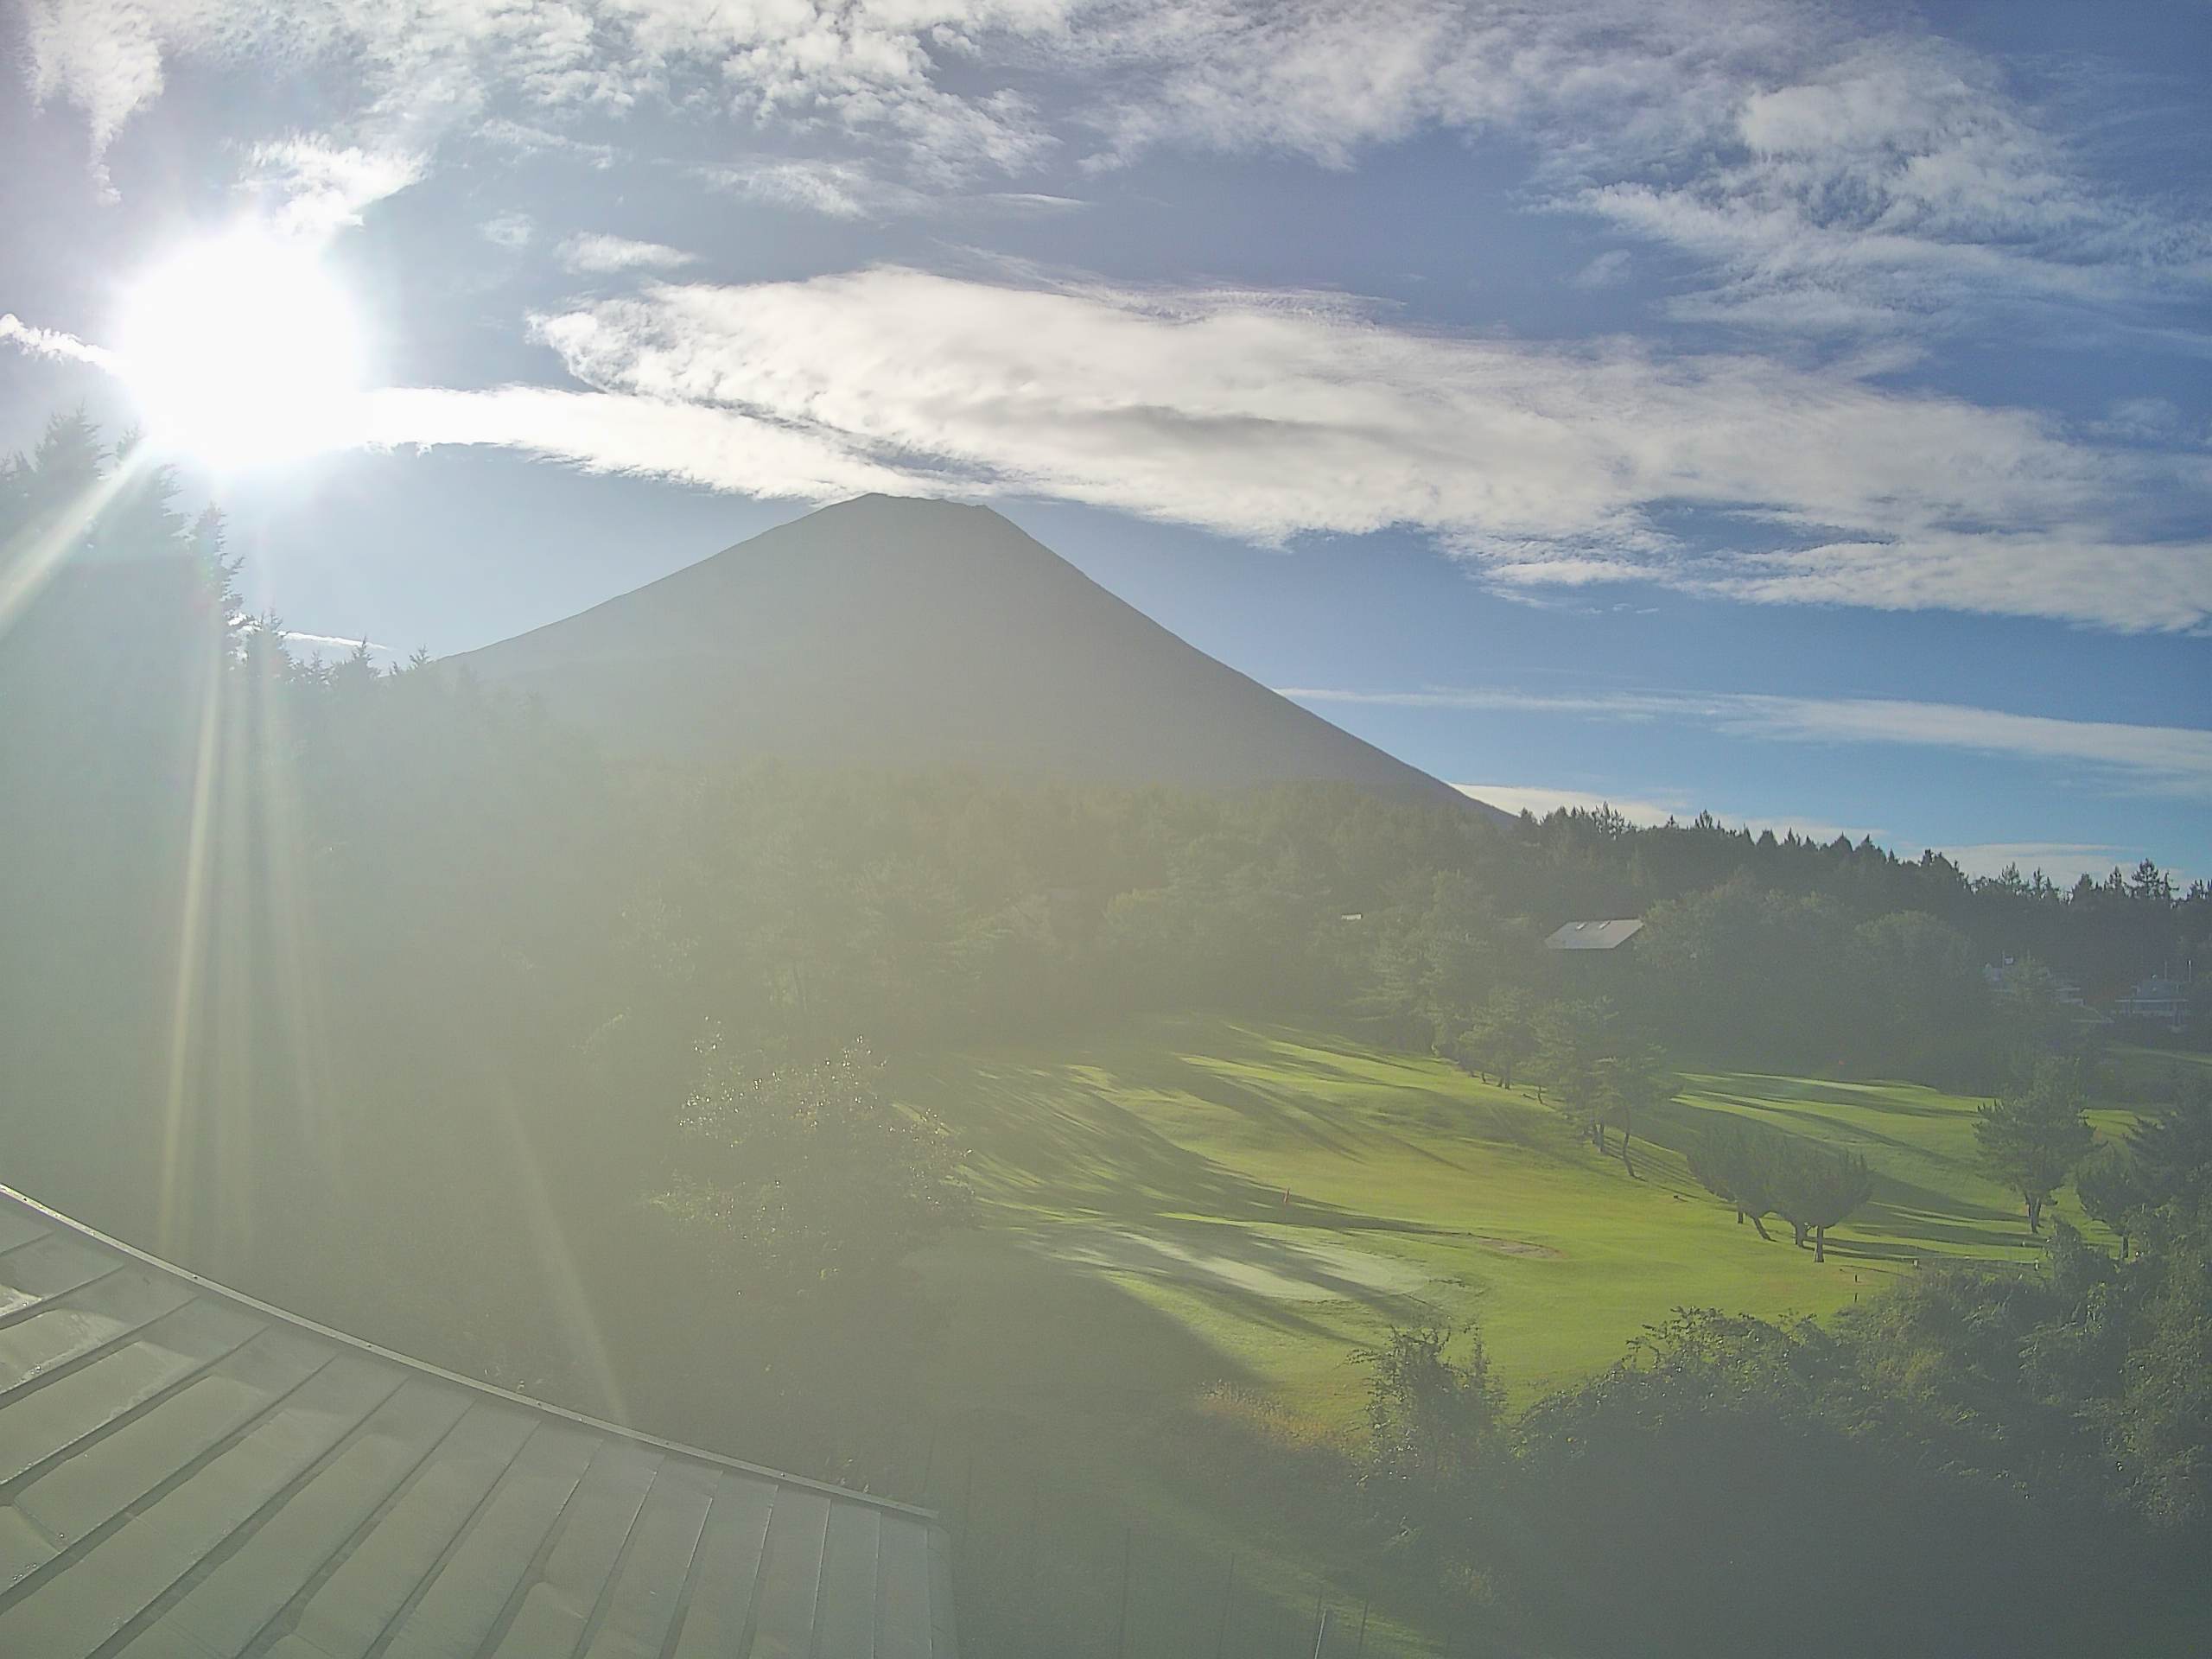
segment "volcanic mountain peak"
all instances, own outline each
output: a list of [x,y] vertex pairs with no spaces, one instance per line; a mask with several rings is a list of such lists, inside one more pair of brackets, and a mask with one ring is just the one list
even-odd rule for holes
[[1212,788],[1305,780],[1347,782],[1389,794],[1460,798],[1446,786],[1202,653],[1113,595],[993,510],[938,500],[868,495],[824,508],[582,613],[458,658],[485,682],[531,692],[619,750],[724,760],[769,754],[817,764],[905,769],[951,764],[1021,775]]

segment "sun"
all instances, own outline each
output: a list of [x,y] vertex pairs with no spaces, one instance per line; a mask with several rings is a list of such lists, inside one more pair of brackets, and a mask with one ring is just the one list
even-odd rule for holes
[[362,341],[355,306],[314,250],[245,228],[181,248],[137,282],[126,295],[116,343],[119,364],[156,442],[219,469],[241,468],[292,458],[343,443],[361,391]]

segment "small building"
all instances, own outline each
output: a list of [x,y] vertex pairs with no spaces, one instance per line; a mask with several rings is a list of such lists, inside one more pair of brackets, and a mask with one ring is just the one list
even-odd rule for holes
[[308,1659],[372,1653],[531,1659],[580,1653],[671,1656],[956,1658],[947,1537],[931,1513],[678,1446],[498,1389],[378,1349],[208,1283],[0,1187],[0,1655],[49,1659],[199,1659],[248,1653]]
[[1545,938],[1545,949],[1558,951],[1615,951],[1626,944],[1644,928],[1645,923],[1638,918],[1569,922]]
[[2115,1000],[2113,1011],[2117,1018],[2163,1025],[2172,1030],[2180,1030],[2190,1020],[2192,1004],[2191,988],[2188,982],[2167,976],[2152,976],[2139,981],[2129,993]]

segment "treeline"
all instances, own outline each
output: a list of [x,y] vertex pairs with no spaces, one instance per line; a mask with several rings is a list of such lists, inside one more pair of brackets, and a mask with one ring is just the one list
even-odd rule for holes
[[2061,886],[2039,871],[2009,867],[1994,876],[1969,876],[1944,855],[1929,850],[1914,858],[1842,836],[1824,843],[1789,833],[1726,829],[1707,815],[1652,828],[1632,825],[1615,812],[1554,811],[1538,826],[1549,860],[1581,869],[1589,879],[1588,894],[1619,916],[1644,914],[1655,905],[1712,888],[1745,874],[1774,893],[1823,899],[1853,924],[1900,912],[1929,916],[1962,934],[1984,962],[2032,957],[2094,998],[2123,991],[2159,969],[2183,974],[2204,962],[2212,941],[2212,887],[2201,877],[2183,883],[2151,861]]

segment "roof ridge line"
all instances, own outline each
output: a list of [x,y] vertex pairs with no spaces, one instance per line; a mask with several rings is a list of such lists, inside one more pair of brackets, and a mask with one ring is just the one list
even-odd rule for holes
[[21,1205],[56,1225],[198,1288],[203,1293],[346,1347],[492,1398],[599,1432],[784,1485],[818,1491],[829,1497],[910,1516],[940,1527],[945,1523],[938,1511],[766,1466],[670,1440],[515,1392],[380,1345],[250,1296],[106,1234],[2,1183],[0,1198]]

